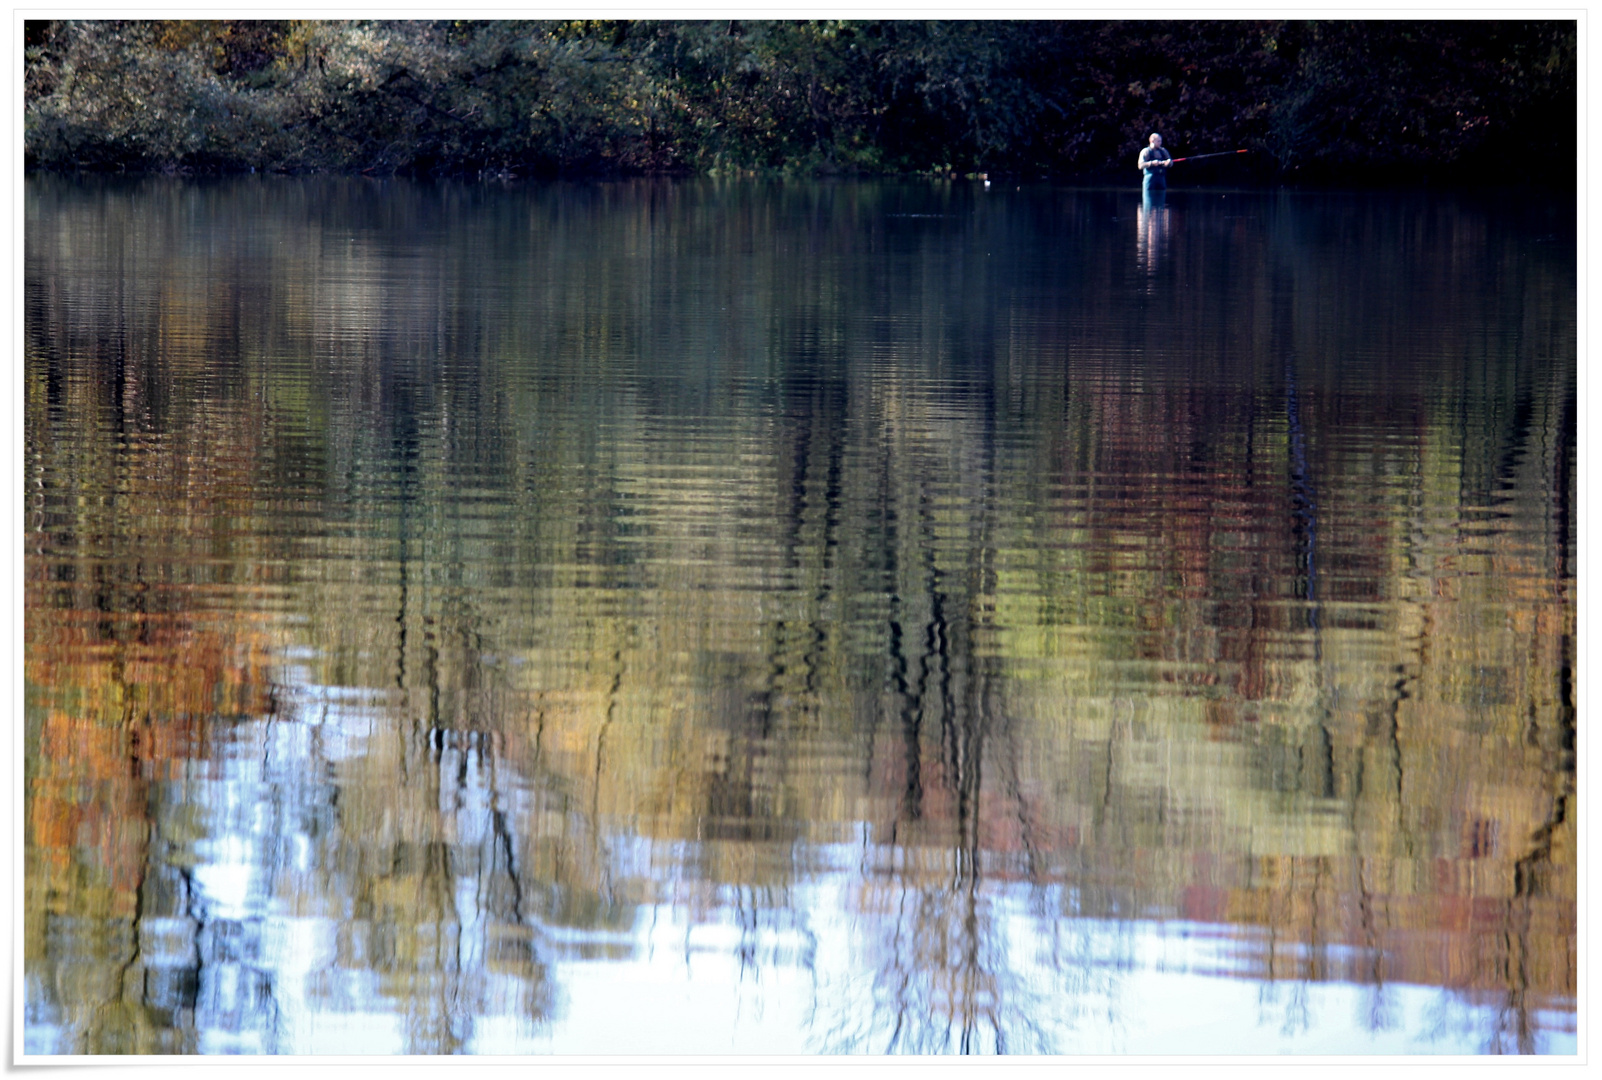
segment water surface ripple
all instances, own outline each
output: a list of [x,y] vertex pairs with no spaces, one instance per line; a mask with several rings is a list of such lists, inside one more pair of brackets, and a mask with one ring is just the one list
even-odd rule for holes
[[1180,190],[1149,211],[1134,192],[934,182],[438,184],[350,179],[96,180],[26,180],[26,706],[25,1053],[1573,1053],[1576,1047],[1575,598],[1576,267],[1573,213],[1501,197]]

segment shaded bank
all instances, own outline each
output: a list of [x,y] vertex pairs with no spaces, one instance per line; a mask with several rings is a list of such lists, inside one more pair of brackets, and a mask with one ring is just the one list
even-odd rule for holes
[[[1150,129],[1161,129],[1178,154],[1247,146],[1258,152],[1237,162],[1197,164],[1195,176],[1311,181],[1530,179],[1530,160],[1573,142],[1577,115],[1576,24],[1572,21],[199,21],[39,21],[27,23],[25,148],[30,167],[143,171],[346,171],[382,174],[580,175],[762,171],[871,174],[993,171],[1026,176],[1123,176]],[[1538,180],[1572,188],[1573,176],[1547,170]]]

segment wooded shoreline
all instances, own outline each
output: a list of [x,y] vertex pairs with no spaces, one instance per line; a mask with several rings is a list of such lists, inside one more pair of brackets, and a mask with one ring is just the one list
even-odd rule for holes
[[1572,190],[1576,173],[1544,164],[1577,136],[1577,34],[1575,21],[333,21],[28,21],[25,31],[25,162],[29,169],[197,173],[266,171],[462,176],[769,175],[988,175],[1061,179],[1132,179],[1135,155],[1153,129],[1179,154],[1248,148],[1254,153],[1194,165],[1194,178],[1284,182],[1533,182]]

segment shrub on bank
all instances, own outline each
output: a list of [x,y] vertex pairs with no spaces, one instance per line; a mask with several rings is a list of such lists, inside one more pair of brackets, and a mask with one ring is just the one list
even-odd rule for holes
[[1572,141],[1576,114],[1574,22],[1006,21],[144,21],[31,21],[26,28],[25,153],[32,167],[143,170],[332,170],[386,173],[895,172],[1007,172],[1032,175],[1123,175],[1151,129],[1183,152],[1252,147],[1259,170],[1304,177],[1407,175],[1459,169],[1518,176],[1531,156]]

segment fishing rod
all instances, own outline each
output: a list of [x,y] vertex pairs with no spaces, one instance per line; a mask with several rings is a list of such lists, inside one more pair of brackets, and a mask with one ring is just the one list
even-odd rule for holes
[[1169,164],[1179,163],[1185,161],[1248,153],[1249,149],[1238,149],[1240,150],[1213,153],[1174,158],[1170,159]]

